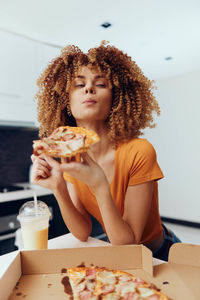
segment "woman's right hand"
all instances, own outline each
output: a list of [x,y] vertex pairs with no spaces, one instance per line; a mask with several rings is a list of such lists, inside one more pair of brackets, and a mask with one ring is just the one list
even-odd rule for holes
[[64,180],[62,171],[60,169],[60,163],[56,161],[56,160],[49,156],[44,154],[37,156],[33,154],[31,157],[31,159],[33,163],[33,165],[31,173],[31,181],[32,183],[43,187],[51,190],[55,192],[62,187],[66,185],[65,180]]

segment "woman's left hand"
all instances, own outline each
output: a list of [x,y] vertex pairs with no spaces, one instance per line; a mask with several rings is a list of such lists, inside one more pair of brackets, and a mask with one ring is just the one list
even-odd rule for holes
[[80,181],[86,184],[94,191],[98,188],[103,184],[108,184],[108,182],[104,172],[100,166],[87,154],[89,153],[82,153],[81,156],[81,162],[72,162],[74,161],[67,162],[62,163],[60,167],[61,171],[66,172],[71,176]]

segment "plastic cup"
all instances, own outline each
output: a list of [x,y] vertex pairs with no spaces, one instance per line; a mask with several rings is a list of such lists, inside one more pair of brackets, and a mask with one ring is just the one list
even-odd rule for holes
[[47,249],[48,237],[49,217],[50,219],[51,214],[48,207],[45,203],[41,201],[37,201],[37,206],[36,206],[34,201],[28,201],[20,208],[18,217],[17,218],[20,222],[22,233],[22,238],[25,250],[34,250]]

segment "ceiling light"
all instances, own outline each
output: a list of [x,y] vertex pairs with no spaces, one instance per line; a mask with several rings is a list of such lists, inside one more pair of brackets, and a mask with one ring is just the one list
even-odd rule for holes
[[168,60],[166,61],[171,60],[173,59],[170,55],[169,57],[166,57],[165,60]]
[[112,25],[112,24],[108,22],[105,22],[100,25],[106,29]]

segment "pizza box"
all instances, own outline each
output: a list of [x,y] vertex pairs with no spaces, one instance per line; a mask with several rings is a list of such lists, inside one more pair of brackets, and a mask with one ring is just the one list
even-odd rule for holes
[[32,251],[19,251],[16,257],[10,264],[3,276],[0,282],[0,300],[9,299],[9,300],[18,299],[38,300],[43,299],[66,299],[66,295],[64,291],[64,287],[61,282],[63,277],[66,276],[65,270],[69,267],[75,267],[84,263],[87,266],[95,265],[100,267],[104,266],[113,269],[118,269],[127,271],[136,275],[151,283],[153,283],[165,293],[169,298],[179,300],[187,299],[194,300],[200,299],[200,288],[199,284],[200,272],[200,246],[185,244],[176,244],[171,247],[169,259],[169,263],[164,263],[153,268],[151,251],[143,245],[127,245],[104,247],[105,246],[97,247],[75,248],[44,250]]

